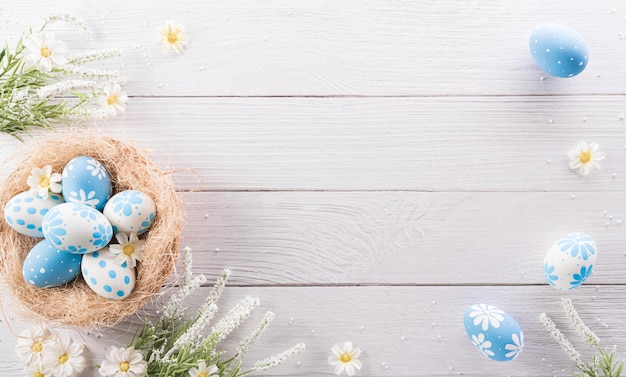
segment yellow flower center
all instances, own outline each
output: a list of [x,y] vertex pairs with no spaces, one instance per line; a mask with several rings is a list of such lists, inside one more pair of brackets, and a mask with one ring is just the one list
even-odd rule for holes
[[39,184],[40,186],[45,188],[50,186],[50,178],[46,176],[41,176],[39,180]]
[[58,357],[58,363],[61,364],[65,364],[69,359],[69,357],[66,352]]
[[167,35],[167,40],[170,44],[174,44],[177,43],[178,39],[178,35],[172,32],[169,32]]
[[107,104],[111,106],[112,105],[116,104],[118,101],[118,96],[114,94],[112,94],[108,96],[107,100]]
[[204,372],[200,372],[197,376],[198,377],[208,377],[208,373],[203,371]]
[[42,351],[42,344],[40,342],[36,342],[32,344],[31,348],[33,352],[37,352],[37,353]]
[[125,361],[119,364],[119,367],[120,371],[125,372],[127,372],[130,368],[130,366],[129,362]]
[[47,58],[53,53],[47,47],[43,47],[40,49],[40,53],[42,57]]
[[34,377],[45,377],[44,374],[38,371],[34,373]]
[[590,162],[591,158],[591,150],[589,149],[585,151],[584,151],[581,153],[579,158],[581,163],[586,163]]
[[128,256],[131,256],[134,252],[135,251],[134,246],[133,244],[128,244],[123,247],[123,253]]
[[350,354],[346,353],[345,353],[341,355],[340,359],[343,363],[347,363],[351,361],[352,360],[352,356]]

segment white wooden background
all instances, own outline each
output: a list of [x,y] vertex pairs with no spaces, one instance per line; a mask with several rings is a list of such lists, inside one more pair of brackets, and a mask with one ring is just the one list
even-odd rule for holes
[[[308,349],[292,363],[271,372],[275,376],[331,376],[333,368],[326,363],[332,345],[349,339],[363,349],[361,376],[569,376],[574,368],[544,331],[536,317],[547,310],[576,344],[581,344],[566,323],[558,300],[564,295],[543,283],[542,258],[555,239],[572,230],[590,233],[598,244],[599,258],[588,284],[568,294],[606,346],[617,344],[626,356],[626,255],[626,189],[626,120],[626,5],[622,0],[422,1],[241,0],[217,1],[56,1],[37,1],[0,3],[0,35],[13,43],[25,23],[36,25],[41,14],[58,9],[79,13],[96,31],[92,42],[62,26],[56,28],[73,50],[120,46],[125,56],[110,64],[123,67],[130,99],[125,115],[98,125],[99,131],[151,150],[153,159],[168,169],[180,171],[173,176],[189,215],[183,242],[195,251],[196,271],[214,279],[225,266],[234,272],[222,304],[227,307],[246,294],[260,296],[262,305],[251,321],[259,320],[266,309],[276,311],[277,319],[249,359],[249,363],[303,340]],[[496,363],[478,354],[463,332],[462,312],[472,303],[494,303],[514,316],[526,332],[526,346],[520,357],[511,363]],[[582,34],[590,49],[588,70],[571,80],[543,77],[528,51],[527,39],[534,26],[547,22],[565,23]],[[0,325],[0,376],[16,376],[21,369],[13,352],[17,333],[30,326],[4,304],[5,318]],[[584,178],[568,170],[566,153],[579,141],[598,142],[607,156],[603,170]],[[63,330],[88,343],[95,363],[100,361],[105,346],[127,342],[137,318],[132,318],[99,334],[78,329]],[[167,19],[185,24],[192,42],[181,56],[164,55],[157,43],[157,30]],[[22,144],[0,135],[0,158],[18,151]],[[196,297],[196,303],[209,291],[207,286]]]

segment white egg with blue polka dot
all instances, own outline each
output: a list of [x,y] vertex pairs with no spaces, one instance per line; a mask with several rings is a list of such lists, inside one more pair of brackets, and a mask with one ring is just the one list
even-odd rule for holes
[[132,293],[135,285],[136,277],[135,268],[127,266],[125,262],[121,265],[115,264],[116,255],[110,251],[108,246],[103,249],[93,253],[84,255],[81,268],[82,276],[92,290],[99,295],[105,298],[113,300],[120,300],[125,298]]
[[37,238],[43,238],[42,225],[44,216],[48,213],[51,208],[59,204],[64,203],[64,199],[61,195],[52,193],[45,199],[30,192],[23,192],[10,199],[5,206],[4,213],[5,220],[9,226],[18,232],[24,235]]

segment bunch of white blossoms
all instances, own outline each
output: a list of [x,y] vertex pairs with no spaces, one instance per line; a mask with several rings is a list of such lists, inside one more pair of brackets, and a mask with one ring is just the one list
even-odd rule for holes
[[42,376],[69,377],[78,376],[84,369],[87,361],[83,355],[84,348],[84,344],[74,342],[68,335],[52,333],[48,328],[42,325],[37,325],[30,329],[24,331],[19,336],[15,351],[24,365],[26,376]]

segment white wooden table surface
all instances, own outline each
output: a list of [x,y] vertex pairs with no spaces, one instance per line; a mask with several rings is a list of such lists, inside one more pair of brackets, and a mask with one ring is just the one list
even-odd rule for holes
[[[620,0],[424,1],[236,0],[218,1],[78,1],[52,2],[40,0],[0,4],[0,38],[13,43],[26,23],[36,25],[41,14],[58,9],[79,13],[96,32],[91,42],[61,26],[56,29],[74,50],[120,46],[125,56],[110,64],[123,67],[130,99],[125,115],[95,126],[102,132],[151,150],[151,158],[168,169],[180,170],[172,177],[186,206],[188,219],[182,242],[195,250],[196,270],[213,279],[226,267],[234,271],[222,304],[227,307],[246,294],[261,297],[262,305],[253,318],[260,319],[265,310],[275,311],[278,317],[248,360],[253,362],[302,340],[308,348],[296,361],[271,372],[275,376],[331,376],[333,371],[326,360],[333,345],[349,339],[363,349],[361,376],[570,376],[574,367],[542,328],[537,315],[546,310],[580,344],[563,316],[558,298],[569,296],[606,346],[617,344],[626,356],[626,233],[626,189],[626,121],[619,119],[626,110],[626,3]],[[462,312],[473,303],[495,304],[514,316],[525,331],[526,345],[521,357],[510,363],[496,363],[478,354],[463,332]],[[534,26],[548,22],[564,23],[582,34],[590,49],[590,67],[573,79],[544,78],[528,51],[527,40]],[[548,248],[559,236],[571,231],[584,231],[595,237],[600,253],[593,275],[583,287],[563,295],[543,282],[542,260]],[[6,317],[0,324],[0,376],[18,376],[21,368],[13,351],[18,333],[31,325],[4,306]],[[568,169],[567,151],[581,141],[598,142],[607,156],[603,170],[584,178]],[[101,360],[104,346],[126,343],[134,331],[130,320],[97,334],[77,329],[62,330],[89,344],[94,363]],[[157,43],[159,27],[169,19],[184,24],[192,42],[180,56],[164,55]],[[0,158],[14,154],[23,145],[7,136],[0,136]],[[210,290],[207,286],[196,297],[197,302]]]

